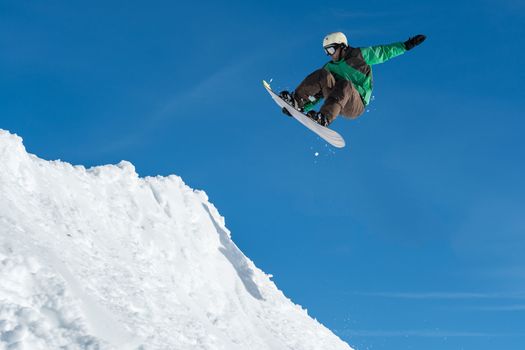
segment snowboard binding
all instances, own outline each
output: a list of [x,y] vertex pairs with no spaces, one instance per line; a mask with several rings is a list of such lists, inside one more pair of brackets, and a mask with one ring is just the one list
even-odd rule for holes
[[318,111],[310,110],[306,115],[311,119],[317,123],[325,127],[328,127],[330,123],[329,119],[323,114],[320,112],[316,112]]
[[[289,92],[290,91],[282,90],[278,95],[288,104],[295,109],[302,113],[303,113],[303,109],[304,108],[300,107],[299,103],[295,98],[294,94]],[[282,111],[286,116],[291,116],[290,112],[284,107],[283,106]]]

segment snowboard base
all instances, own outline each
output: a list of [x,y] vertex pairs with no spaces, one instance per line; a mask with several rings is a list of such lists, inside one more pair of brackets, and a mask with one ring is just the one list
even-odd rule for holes
[[291,116],[320,137],[333,146],[339,148],[345,147],[345,141],[341,135],[335,131],[327,127],[322,126],[304,114],[293,107],[285,101],[271,89],[270,85],[263,79],[263,85],[266,89],[274,101],[282,108],[289,112]]

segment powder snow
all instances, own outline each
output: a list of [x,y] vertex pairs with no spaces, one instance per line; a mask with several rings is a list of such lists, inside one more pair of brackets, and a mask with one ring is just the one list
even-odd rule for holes
[[0,350],[9,349],[133,349],[142,350],[159,349],[292,350],[351,349],[348,345],[283,295],[267,275],[242,253],[232,240],[224,219],[203,192],[191,189],[177,176],[139,178],[132,163],[123,161],[118,164],[87,168],[60,161],[46,161],[26,152],[21,138],[0,129],[0,288]]

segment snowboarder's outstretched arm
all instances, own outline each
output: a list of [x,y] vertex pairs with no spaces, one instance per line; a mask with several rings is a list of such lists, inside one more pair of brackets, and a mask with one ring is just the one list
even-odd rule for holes
[[423,35],[418,35],[412,38],[411,38],[404,42],[400,42],[387,45],[381,45],[362,48],[361,49],[362,54],[367,64],[371,65],[383,63],[384,62],[400,55],[420,44],[427,38]]

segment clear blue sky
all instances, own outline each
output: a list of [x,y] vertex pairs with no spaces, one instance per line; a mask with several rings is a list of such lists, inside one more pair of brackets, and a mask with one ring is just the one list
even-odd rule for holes
[[[205,190],[224,216],[237,244],[261,268],[272,275],[283,292],[357,349],[497,349],[516,350],[525,348],[525,134],[524,106],[525,6],[523,1],[510,0],[413,2],[380,0],[340,2],[288,1],[233,2],[108,1],[53,1],[37,2],[3,1],[0,5],[0,127],[23,136],[27,150],[46,159],[59,159],[88,166],[130,160],[141,176],[178,174],[192,187]],[[350,142],[346,149],[334,150],[297,123],[282,116],[261,85],[261,79],[273,79],[273,88],[294,88],[305,75],[327,61],[320,45],[325,33],[344,31],[353,47],[398,42],[421,32],[429,37],[423,45],[374,69],[375,97],[366,114],[356,121],[336,120],[332,126]]]

